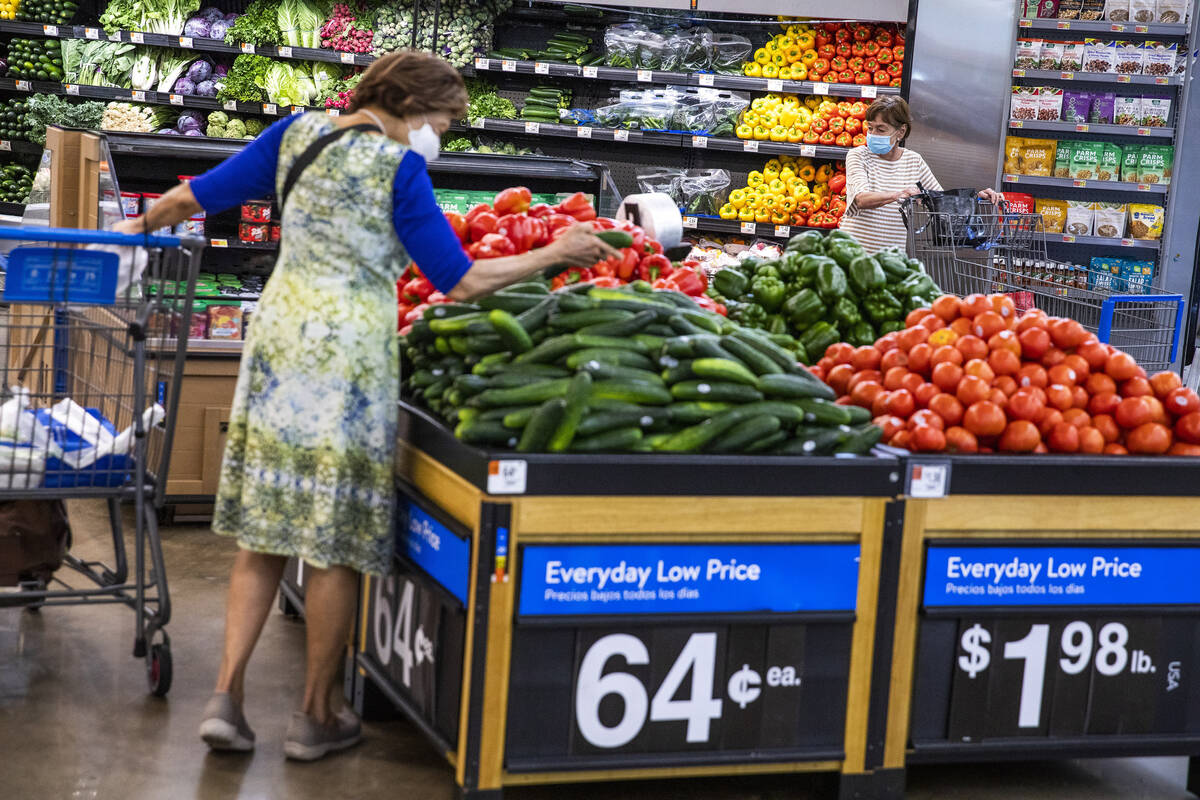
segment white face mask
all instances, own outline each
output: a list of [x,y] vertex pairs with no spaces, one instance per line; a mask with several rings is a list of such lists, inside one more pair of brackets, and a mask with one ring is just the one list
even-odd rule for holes
[[424,158],[428,163],[439,158],[440,146],[440,138],[427,121],[421,127],[409,130],[408,139],[409,147]]

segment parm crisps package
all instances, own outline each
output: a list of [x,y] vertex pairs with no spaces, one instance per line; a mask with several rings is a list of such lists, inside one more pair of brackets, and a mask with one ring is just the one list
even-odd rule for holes
[[1042,215],[1045,233],[1063,233],[1065,229],[1067,210],[1067,202],[1063,200],[1037,199],[1035,203],[1035,212]]

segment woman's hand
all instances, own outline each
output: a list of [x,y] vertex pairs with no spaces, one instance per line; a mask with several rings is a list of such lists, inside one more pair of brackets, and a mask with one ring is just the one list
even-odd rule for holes
[[899,201],[903,199],[921,194],[921,190],[916,186],[914,185],[896,192],[896,201]]
[[113,225],[111,231],[124,234],[143,234],[145,231],[143,218],[137,217],[138,218],[126,219],[121,221]]
[[565,263],[569,266],[589,267],[610,257],[619,256],[619,252],[596,237],[590,224],[574,224],[558,239],[549,245],[547,249],[551,250],[555,262]]
[[999,206],[1004,199],[1002,194],[990,188],[988,188],[980,191],[977,196],[982,199],[989,201],[995,205]]

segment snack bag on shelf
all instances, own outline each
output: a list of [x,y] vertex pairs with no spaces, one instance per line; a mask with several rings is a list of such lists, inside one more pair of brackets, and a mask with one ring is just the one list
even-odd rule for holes
[[1140,160],[1141,148],[1135,145],[1126,145],[1124,148],[1121,171],[1121,181],[1126,182],[1139,183]]
[[1062,121],[1074,123],[1084,123],[1088,122],[1093,93],[1085,91],[1064,90],[1062,109]]
[[1005,157],[1003,171],[1006,174],[1020,174],[1021,168],[1020,162],[1022,151],[1028,142],[1025,138],[1012,136],[1007,136],[1005,142]]
[[1173,165],[1174,147],[1169,145],[1151,145],[1141,148],[1137,169],[1137,182],[1147,184],[1170,184]]
[[1116,104],[1116,98],[1115,93],[1092,93],[1087,122],[1097,124],[1113,124]]
[[1059,70],[1065,45],[1065,42],[1043,41],[1041,45],[1038,63],[1038,68],[1042,70]]
[[1051,87],[1042,87],[1039,96],[1037,120],[1055,122],[1061,120],[1064,95],[1064,89]]
[[1150,204],[1129,204],[1129,222],[1128,229],[1132,238],[1144,240],[1156,240],[1161,238],[1165,219],[1165,213],[1163,207]]
[[1052,175],[1056,152],[1056,144],[1054,140],[1047,140],[1027,139],[1026,146],[1022,149],[1020,162],[1021,174],[1031,176],[1048,177]]
[[1176,24],[1186,22],[1188,15],[1189,0],[1157,0],[1155,11],[1155,18],[1157,22],[1165,24]]
[[1083,0],[1061,0],[1058,4],[1058,11],[1057,15],[1059,19],[1079,19],[1082,11]]
[[1094,203],[1087,201],[1068,201],[1064,233],[1076,236],[1092,236],[1095,213]]
[[1105,0],[1104,19],[1114,22],[1127,22],[1129,18],[1130,0]]
[[1025,87],[1013,86],[1012,91],[1012,99],[1010,113],[1011,119],[1017,121],[1030,121],[1037,120],[1039,108],[1039,90],[1035,87]]
[[1144,43],[1144,61],[1143,70],[1144,74],[1159,77],[1166,77],[1175,74],[1175,66],[1178,55],[1178,44],[1168,44],[1161,42],[1148,42]]
[[1085,47],[1083,43],[1079,42],[1065,42],[1061,56],[1059,70],[1066,72],[1073,72],[1082,70],[1083,60]]
[[1060,141],[1057,142],[1054,166],[1054,177],[1061,178],[1071,178],[1071,157],[1075,143],[1072,141]]
[[1106,42],[1098,39],[1086,39],[1083,63],[1083,71],[1089,73],[1116,73],[1117,51],[1116,43],[1111,41]]
[[1052,233],[1061,234],[1065,230],[1067,211],[1067,202],[1062,200],[1044,199],[1039,198],[1035,202],[1035,211],[1042,216],[1045,233]]
[[1127,75],[1141,75],[1144,69],[1145,51],[1141,43],[1125,41],[1117,41],[1116,46],[1116,73]]
[[1138,124],[1144,127],[1166,127],[1170,114],[1171,100],[1163,97],[1142,97],[1140,105],[1140,116]]
[[1039,68],[1042,41],[1035,39],[1022,39],[1017,42],[1014,64],[1014,69],[1035,70]]
[[1103,17],[1105,6],[1105,0],[1083,0],[1083,2],[1080,19],[1087,21],[1095,21],[1099,20]]
[[1108,257],[1092,257],[1088,273],[1088,289],[1093,291],[1109,293],[1117,293],[1122,291],[1121,274],[1122,260]]
[[1126,224],[1126,216],[1127,210],[1124,204],[1100,202],[1095,204],[1094,226],[1095,236],[1118,239],[1124,237]]
[[1111,143],[1104,143],[1101,158],[1097,168],[1097,179],[1103,181],[1118,181],[1120,177],[1121,167],[1123,159],[1123,150],[1121,146]]
[[1123,291],[1128,294],[1150,294],[1153,290],[1154,263],[1150,261],[1138,261],[1125,259],[1121,262],[1121,282],[1123,286]]
[[1095,179],[1097,171],[1104,149],[1104,144],[1100,142],[1082,142],[1075,142],[1072,151],[1070,171],[1072,179],[1079,180]]
[[1155,18],[1155,8],[1156,0],[1130,0],[1130,21],[1141,24],[1154,22]]
[[1138,126],[1142,113],[1140,96],[1128,97],[1116,97],[1114,117],[1115,124],[1127,126]]

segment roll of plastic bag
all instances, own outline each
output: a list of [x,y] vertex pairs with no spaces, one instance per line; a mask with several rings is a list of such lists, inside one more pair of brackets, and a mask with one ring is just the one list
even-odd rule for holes
[[661,193],[630,194],[623,200],[616,219],[629,221],[643,228],[648,235],[660,242],[665,249],[669,249],[680,244],[683,235],[682,218],[675,201],[668,195]]

